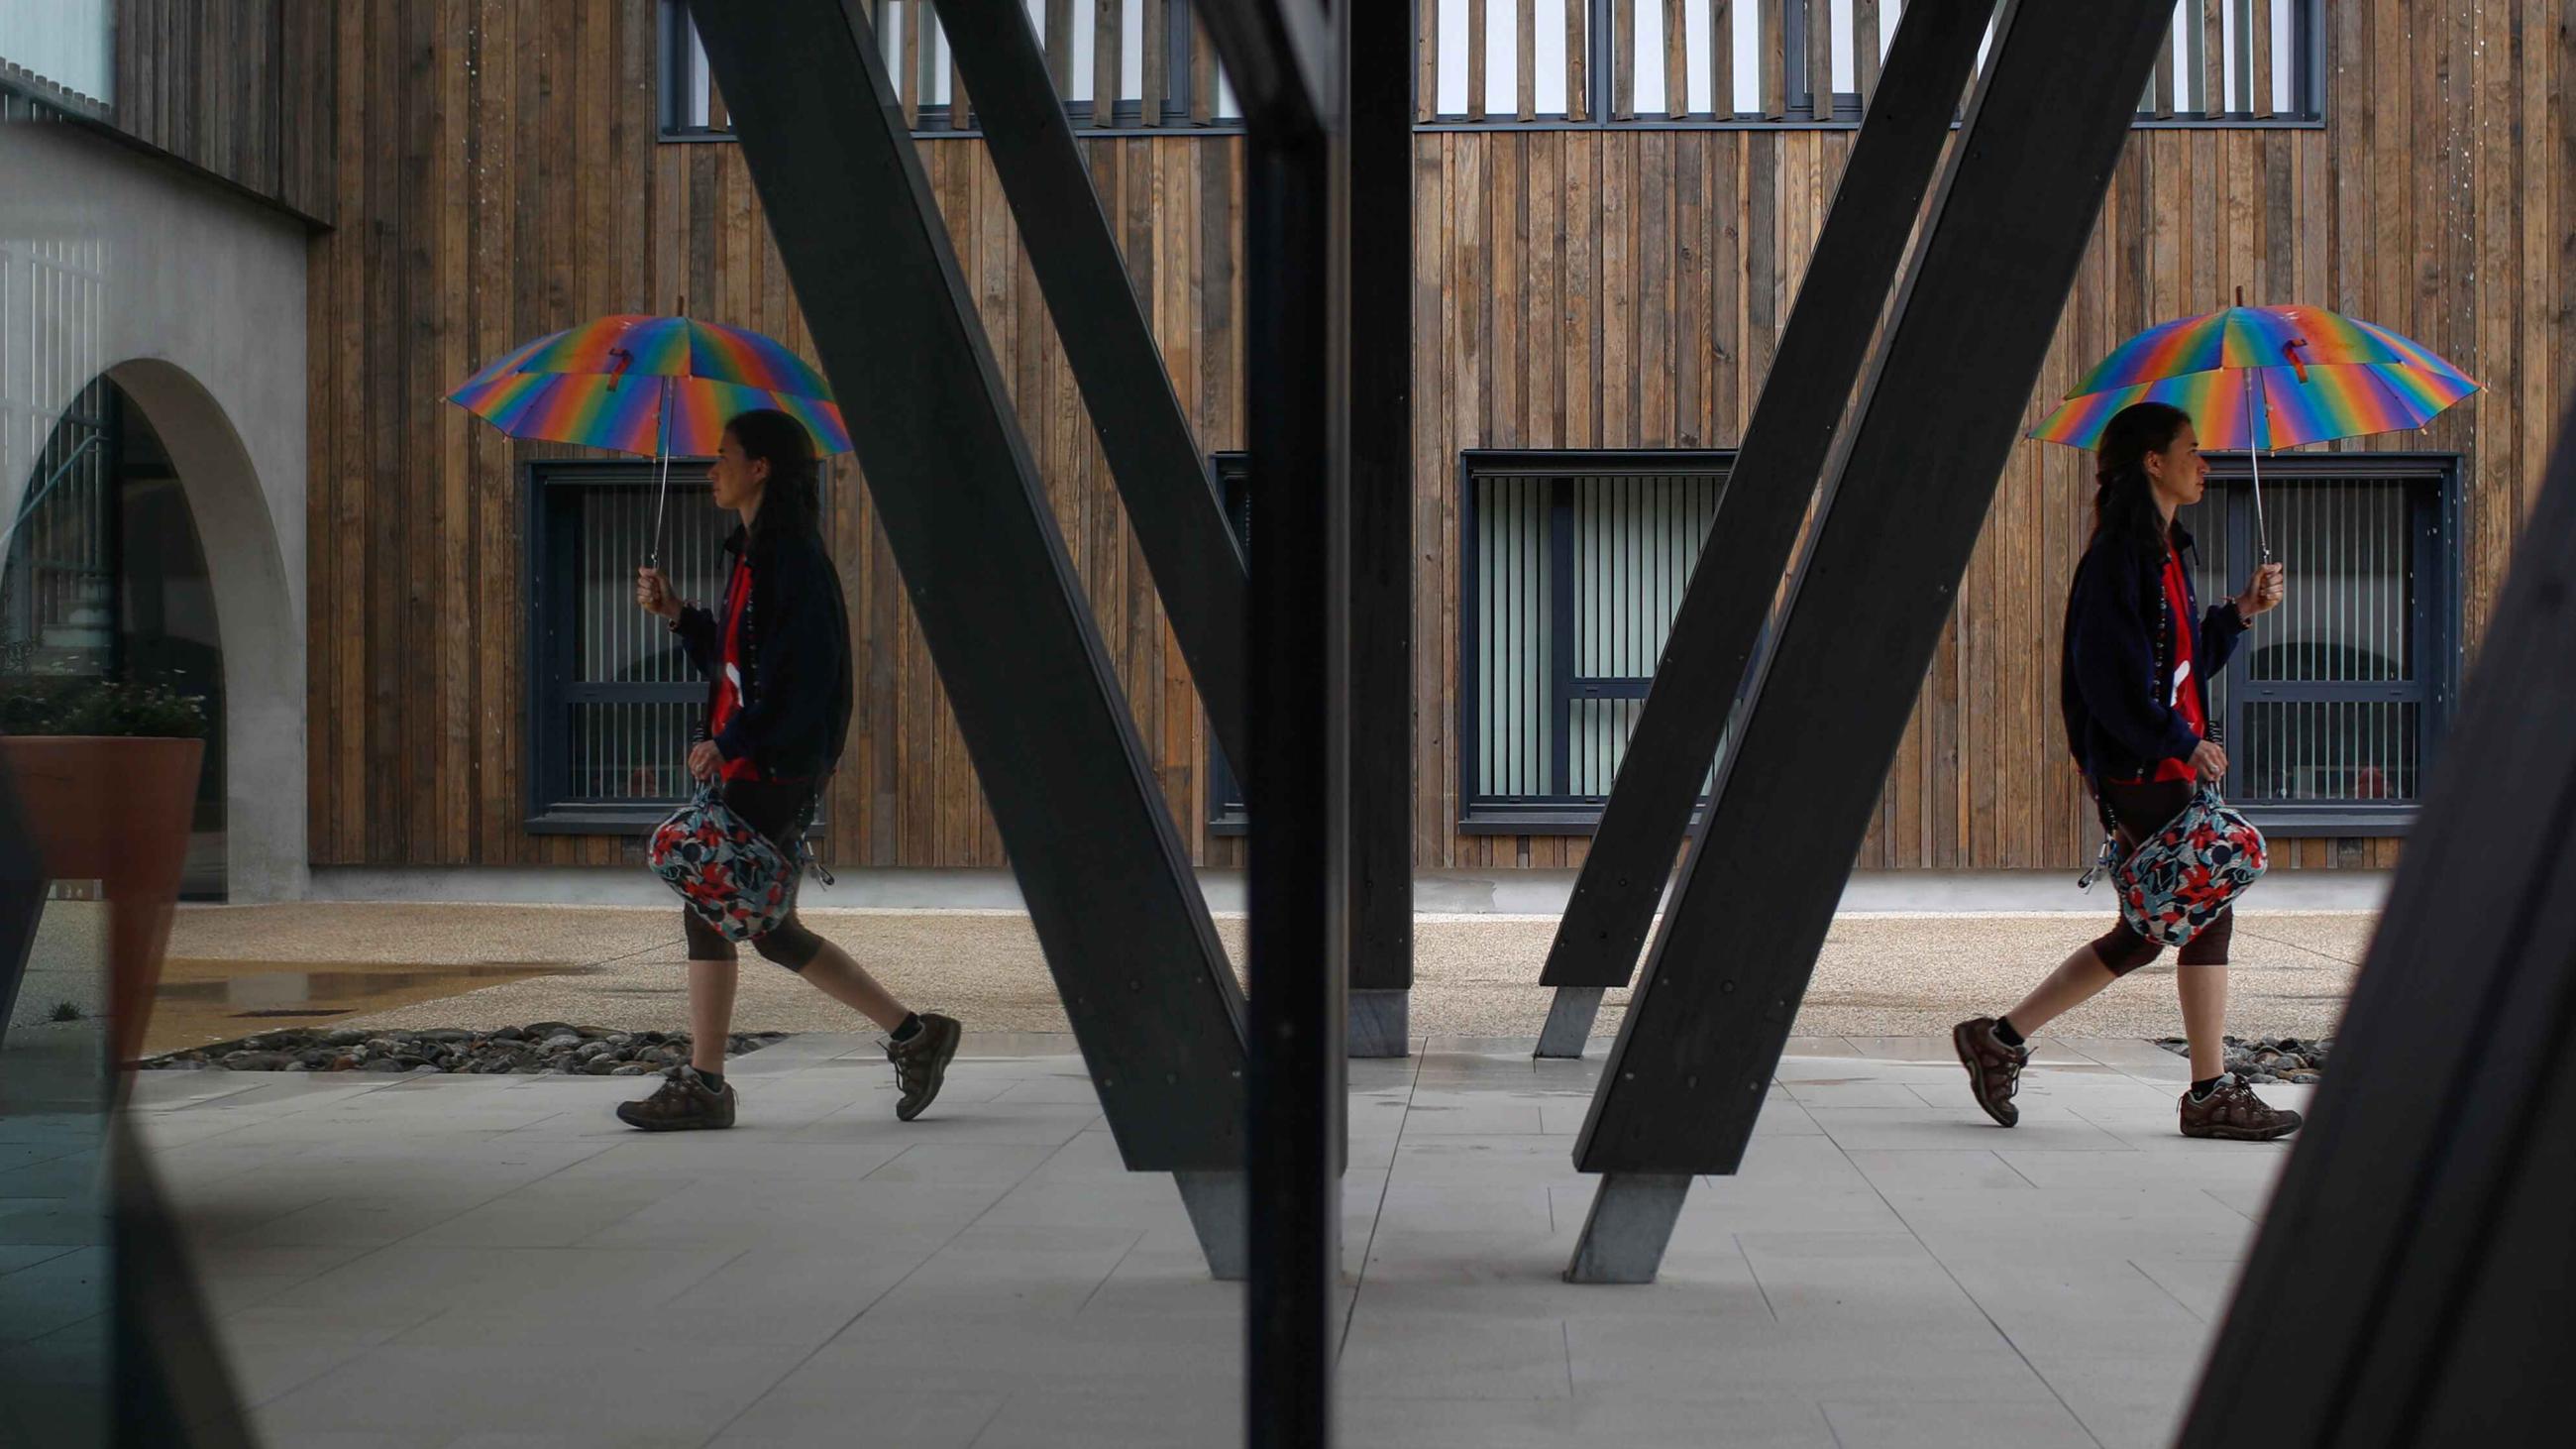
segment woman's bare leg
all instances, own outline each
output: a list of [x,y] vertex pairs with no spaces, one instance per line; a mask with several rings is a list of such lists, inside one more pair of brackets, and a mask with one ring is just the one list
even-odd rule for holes
[[882,1030],[892,1034],[912,1013],[839,946],[826,942],[801,972],[805,979],[828,995],[864,1014]]
[[2194,965],[2177,967],[2176,978],[2195,1081],[2207,1081],[2227,1072],[2224,1032],[2229,976],[2227,965]]
[[2036,1035],[2046,1024],[2093,997],[2118,979],[2088,944],[2077,948],[2003,1018],[2024,1038]]
[[691,1028],[691,1065],[701,1072],[721,1072],[725,1063],[731,1019],[739,980],[739,965],[735,960],[692,960],[688,964],[689,997]]

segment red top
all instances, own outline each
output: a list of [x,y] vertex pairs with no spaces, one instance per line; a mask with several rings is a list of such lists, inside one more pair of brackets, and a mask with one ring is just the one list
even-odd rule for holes
[[[727,590],[717,692],[708,728],[710,736],[719,735],[742,706],[740,663],[741,659],[740,640],[741,624],[750,593],[751,577],[747,558],[736,562]],[[753,761],[746,759],[725,759],[720,773],[726,780],[759,780],[762,776]]]
[[[2162,583],[2173,627],[2173,665],[2170,703],[2198,737],[2207,739],[2208,729],[2201,683],[2195,672],[2192,649],[2194,630],[2182,560],[2169,543]],[[2163,760],[2144,780],[2132,779],[2112,782],[2123,784],[2156,783],[2195,780],[2198,771],[2188,759]]]

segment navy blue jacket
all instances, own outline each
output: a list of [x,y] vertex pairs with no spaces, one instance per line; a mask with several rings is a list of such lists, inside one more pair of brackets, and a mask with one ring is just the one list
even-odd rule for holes
[[[2094,780],[2143,778],[2165,759],[2188,759],[2201,740],[2173,705],[2174,619],[2163,585],[2163,570],[2127,545],[2096,538],[2077,567],[2068,603],[2061,660],[2061,706],[2070,752]],[[2225,667],[2247,627],[2231,599],[2201,612],[2187,566],[2184,587],[2193,629],[2193,690]],[[2176,524],[2171,532],[2176,551],[2188,555],[2195,546],[2189,533]]]
[[[755,544],[738,525],[723,545],[730,556],[750,551],[751,584],[742,622],[740,706],[714,741],[726,760],[749,759],[767,779],[818,779],[832,773],[842,752],[853,702],[847,613],[838,574],[819,535],[764,536]],[[693,662],[709,678],[708,711],[712,719],[722,660],[724,624],[712,611],[689,604],[671,625]]]

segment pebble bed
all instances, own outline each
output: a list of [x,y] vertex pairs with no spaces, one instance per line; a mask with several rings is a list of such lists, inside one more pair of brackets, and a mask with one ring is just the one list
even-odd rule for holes
[[[425,1074],[574,1074],[638,1077],[687,1062],[692,1041],[689,1032],[625,1031],[548,1021],[481,1031],[456,1028],[405,1030],[351,1028],[271,1031],[238,1041],[156,1057],[140,1063],[144,1069]],[[731,1036],[727,1056],[748,1054],[785,1038],[786,1032],[761,1032]]]
[[[2306,1085],[2318,1083],[2332,1045],[2331,1039],[2305,1039],[2294,1037],[2262,1037],[2248,1041],[2232,1035],[2225,1037],[2228,1069],[2254,1084],[2289,1084]],[[2176,1055],[2188,1057],[2190,1048],[2183,1038],[2165,1037],[2156,1043]]]

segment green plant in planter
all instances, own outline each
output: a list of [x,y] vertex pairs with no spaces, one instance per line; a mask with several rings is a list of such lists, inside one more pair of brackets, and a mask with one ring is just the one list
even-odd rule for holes
[[200,699],[162,686],[111,681],[84,681],[77,684],[20,689],[0,698],[0,734],[38,735],[204,738],[210,725]]

